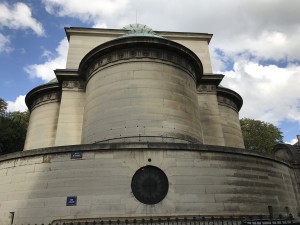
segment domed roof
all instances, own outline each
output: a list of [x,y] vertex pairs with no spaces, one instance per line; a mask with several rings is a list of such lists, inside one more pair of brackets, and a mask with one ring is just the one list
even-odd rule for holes
[[161,36],[156,34],[149,26],[141,24],[131,24],[124,27],[122,28],[129,31],[124,35],[123,34],[120,38],[130,37],[137,36],[145,36],[149,37],[164,38]]
[[51,80],[48,82],[47,83],[47,84],[54,83],[58,83],[58,81],[56,77],[55,78]]

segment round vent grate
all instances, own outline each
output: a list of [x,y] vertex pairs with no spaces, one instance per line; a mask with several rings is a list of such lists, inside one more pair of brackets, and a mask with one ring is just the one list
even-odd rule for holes
[[147,166],[140,168],[133,176],[131,184],[132,192],[136,199],[145,204],[156,204],[163,200],[167,194],[169,186],[167,177],[165,173],[160,169],[156,167],[152,166]]

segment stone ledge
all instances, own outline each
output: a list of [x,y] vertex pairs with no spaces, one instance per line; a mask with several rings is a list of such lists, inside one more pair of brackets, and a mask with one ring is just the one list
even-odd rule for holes
[[[79,74],[87,79],[90,74],[96,69],[100,67],[105,64],[108,64],[115,61],[123,60],[127,58],[155,58],[163,59],[167,61],[179,64],[188,70],[193,76],[197,84],[199,82],[203,74],[203,68],[202,63],[196,54],[189,49],[182,45],[176,42],[170,40],[158,38],[148,37],[140,37],[136,37],[115,39],[104,43],[93,49],[84,56],[79,65]],[[185,61],[181,63],[181,59]],[[175,58],[174,53],[176,56]]]
[[176,143],[166,143],[144,142],[140,142],[138,143],[104,143],[94,144],[72,145],[52,147],[42,148],[12,153],[0,156],[0,162],[27,157],[31,157],[50,154],[67,153],[78,151],[83,151],[81,152],[90,151],[125,150],[173,150],[190,151],[209,152],[224,153],[240,155],[257,158],[273,161],[283,164],[291,168],[294,168],[295,164],[292,164],[281,159],[272,156],[268,156],[257,153],[251,152],[245,149],[229,147],[212,145]]

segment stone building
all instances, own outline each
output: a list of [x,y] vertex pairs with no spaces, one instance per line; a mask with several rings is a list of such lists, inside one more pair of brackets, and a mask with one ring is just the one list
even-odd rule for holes
[[245,151],[240,127],[238,113],[242,105],[242,98],[235,92],[219,85],[225,75],[212,74],[208,45],[213,35],[204,33],[164,32],[155,32],[145,25],[136,24],[119,29],[66,28],[69,46],[66,69],[55,69],[56,79],[35,88],[26,95],[26,102],[31,113],[24,151],[0,157],[0,224],[50,223],[58,221],[95,220],[102,218],[119,218],[191,216],[196,215],[268,215],[271,209],[276,214],[290,212],[296,215],[299,207],[297,178],[292,164],[284,159],[268,157]]

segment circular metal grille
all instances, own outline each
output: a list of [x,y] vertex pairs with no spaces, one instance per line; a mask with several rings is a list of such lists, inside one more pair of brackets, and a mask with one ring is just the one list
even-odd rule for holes
[[132,192],[136,199],[145,204],[156,204],[163,200],[167,194],[169,186],[167,177],[165,173],[163,171],[156,167],[152,166],[147,166],[140,168],[133,176],[131,184]]

